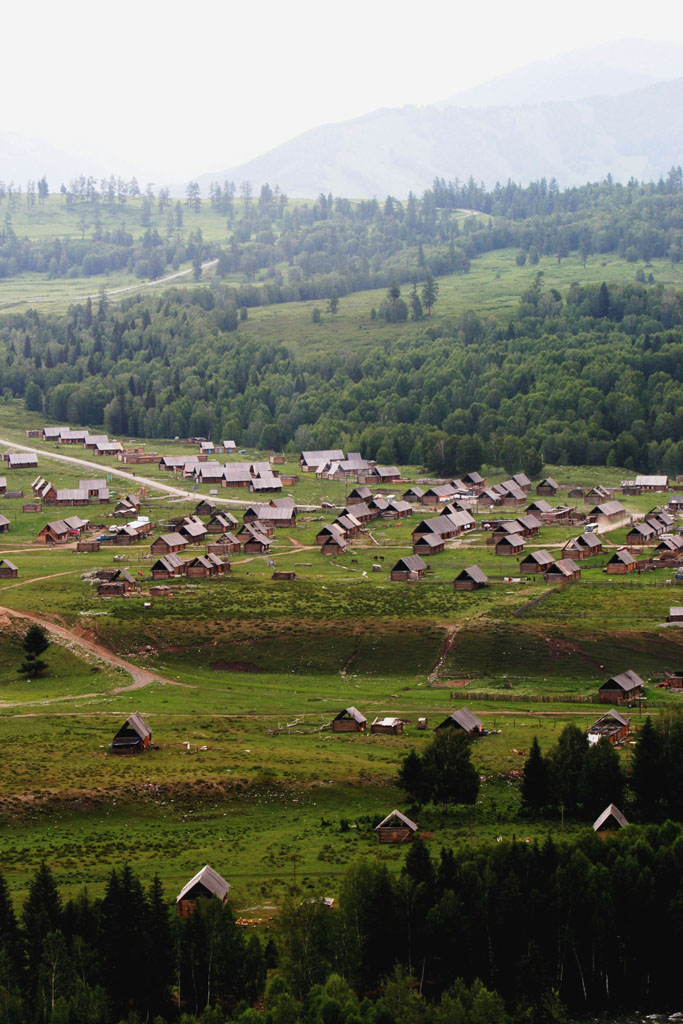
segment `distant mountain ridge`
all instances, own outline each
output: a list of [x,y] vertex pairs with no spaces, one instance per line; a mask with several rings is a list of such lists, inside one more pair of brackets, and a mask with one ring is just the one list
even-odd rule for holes
[[249,162],[196,178],[205,194],[212,180],[277,184],[290,196],[311,197],[323,192],[356,197],[406,196],[410,190],[419,192],[431,185],[435,177],[465,180],[471,176],[490,187],[509,178],[524,183],[543,177],[557,179],[562,188],[601,179],[610,172],[616,180],[655,180],[683,161],[683,77],[616,95],[522,106],[470,107],[436,106],[381,109],[351,121],[318,127]]

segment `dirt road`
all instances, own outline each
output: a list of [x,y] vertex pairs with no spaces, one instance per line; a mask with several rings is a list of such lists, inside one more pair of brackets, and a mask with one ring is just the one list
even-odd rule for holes
[[79,700],[122,693],[141,689],[154,682],[158,682],[178,686],[189,686],[164,677],[159,674],[137,666],[113,653],[102,645],[79,636],[74,632],[40,615],[29,612],[20,612],[0,605],[0,615],[20,619],[39,624],[49,632],[105,662],[126,671],[134,681],[128,686],[117,687],[110,690],[38,700],[34,702],[0,702],[0,708],[27,707],[34,703],[42,706],[48,704],[60,703],[67,700]]

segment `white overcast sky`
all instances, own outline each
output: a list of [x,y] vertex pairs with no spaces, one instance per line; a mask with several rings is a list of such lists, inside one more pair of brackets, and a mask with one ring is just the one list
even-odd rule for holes
[[544,0],[510,0],[467,3],[462,0],[341,0],[293,0],[289,2],[210,0],[197,4],[167,0],[119,0],[111,4],[77,0],[31,0],[30,5],[4,5],[0,30],[2,56],[0,60],[0,129],[42,139],[69,151],[95,158],[120,173],[137,173],[141,180],[177,180],[239,164],[316,125],[356,117],[379,107],[431,103],[528,63],[579,48],[627,37],[683,41],[683,0],[661,0],[651,8],[640,0],[578,0],[562,5]]

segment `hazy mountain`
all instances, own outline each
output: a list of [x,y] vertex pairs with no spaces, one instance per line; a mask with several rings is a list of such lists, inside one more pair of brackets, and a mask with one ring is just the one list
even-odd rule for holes
[[538,61],[459,93],[436,105],[441,106],[473,107],[534,105],[540,102],[571,101],[600,95],[611,96],[652,84],[677,78],[683,70],[683,44],[677,41],[666,42],[626,39],[566,53],[546,61]]
[[55,147],[44,141],[9,132],[0,132],[0,179],[8,183],[13,181],[25,189],[28,178],[36,180],[44,174],[47,178],[51,191],[57,191],[62,182],[66,183],[83,173],[99,178],[104,176],[108,177],[111,172],[96,160],[88,160]]
[[596,97],[570,102],[554,102],[519,107],[503,106],[483,109],[430,106],[421,108],[381,109],[352,121],[318,127],[249,162],[197,178],[206,194],[211,180],[249,180],[257,188],[266,181],[293,196],[315,196],[321,191],[357,197],[395,195],[401,197],[430,186],[435,177],[467,179],[470,175],[489,186],[509,178],[522,182],[554,176],[563,187],[601,179],[611,172],[616,180],[655,179],[683,161],[683,78],[638,89],[616,97]]

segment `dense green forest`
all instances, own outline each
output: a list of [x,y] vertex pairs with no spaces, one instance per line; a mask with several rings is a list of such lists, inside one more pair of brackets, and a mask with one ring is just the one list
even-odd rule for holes
[[[158,879],[146,890],[129,867],[112,873],[103,898],[95,900],[85,892],[64,903],[48,867],[43,865],[33,879],[18,919],[6,884],[0,876],[0,1014],[10,1024],[32,1020],[63,1024],[178,1019],[178,999],[186,1022],[258,1024],[356,1022],[375,1024],[481,1022],[562,1022],[565,1018],[562,1003],[575,1012],[680,1006],[677,939],[683,927],[681,880],[683,832],[669,821],[662,826],[632,827],[608,843],[592,833],[570,844],[509,842],[454,854],[444,848],[436,858],[419,838],[410,846],[401,875],[392,876],[381,861],[353,864],[345,873],[337,909],[330,911],[321,900],[300,900],[294,892],[281,908],[270,936],[243,929],[217,900],[200,901],[193,915],[182,919],[171,913]],[[265,1008],[251,1009],[265,991]],[[275,968],[266,989],[267,970]]]
[[[25,191],[0,183],[0,279],[31,271],[53,277],[93,276],[125,267],[141,278],[156,278],[185,262],[218,258],[220,276],[238,276],[243,284],[260,286],[240,290],[237,305],[253,305],[329,297],[333,288],[341,296],[350,292],[412,281],[429,270],[433,275],[467,271],[471,260],[488,251],[514,247],[533,264],[543,255],[565,256],[616,253],[634,262],[658,257],[680,262],[683,257],[683,175],[679,166],[657,183],[614,184],[609,177],[604,182],[560,191],[556,182],[541,180],[523,188],[511,182],[488,191],[471,180],[465,185],[439,180],[419,198],[411,193],[404,203],[393,197],[354,202],[346,198],[320,195],[314,203],[290,204],[281,190],[264,185],[255,199],[247,182],[238,195],[234,182],[212,183],[208,200],[202,200],[197,184],[189,183],[184,201],[172,199],[167,189],[142,193],[137,182],[113,178],[99,183],[84,176],[61,188],[61,201],[72,216],[60,237],[34,238],[15,231],[12,221],[18,210],[39,211],[49,196],[48,182],[29,182]],[[216,222],[224,225],[221,242],[205,242],[195,216],[207,206]],[[459,209],[480,211],[490,216],[461,222],[455,214]]]
[[683,470],[683,295],[656,285],[571,286],[564,294],[544,288],[540,272],[521,296],[517,312],[504,327],[469,310],[458,318],[421,321],[416,332],[403,336],[399,325],[387,325],[385,346],[366,353],[336,347],[322,354],[296,355],[286,345],[260,340],[236,312],[230,289],[220,285],[173,289],[158,299],[132,299],[113,309],[106,300],[73,307],[66,316],[29,313],[6,316],[0,323],[0,388],[8,396],[25,398],[27,408],[45,412],[47,420],[101,426],[113,435],[237,437],[246,446],[299,449],[343,445],[385,463],[428,464],[440,472],[460,472],[487,461],[513,470],[520,464],[533,472],[543,463],[615,465],[672,473]]

